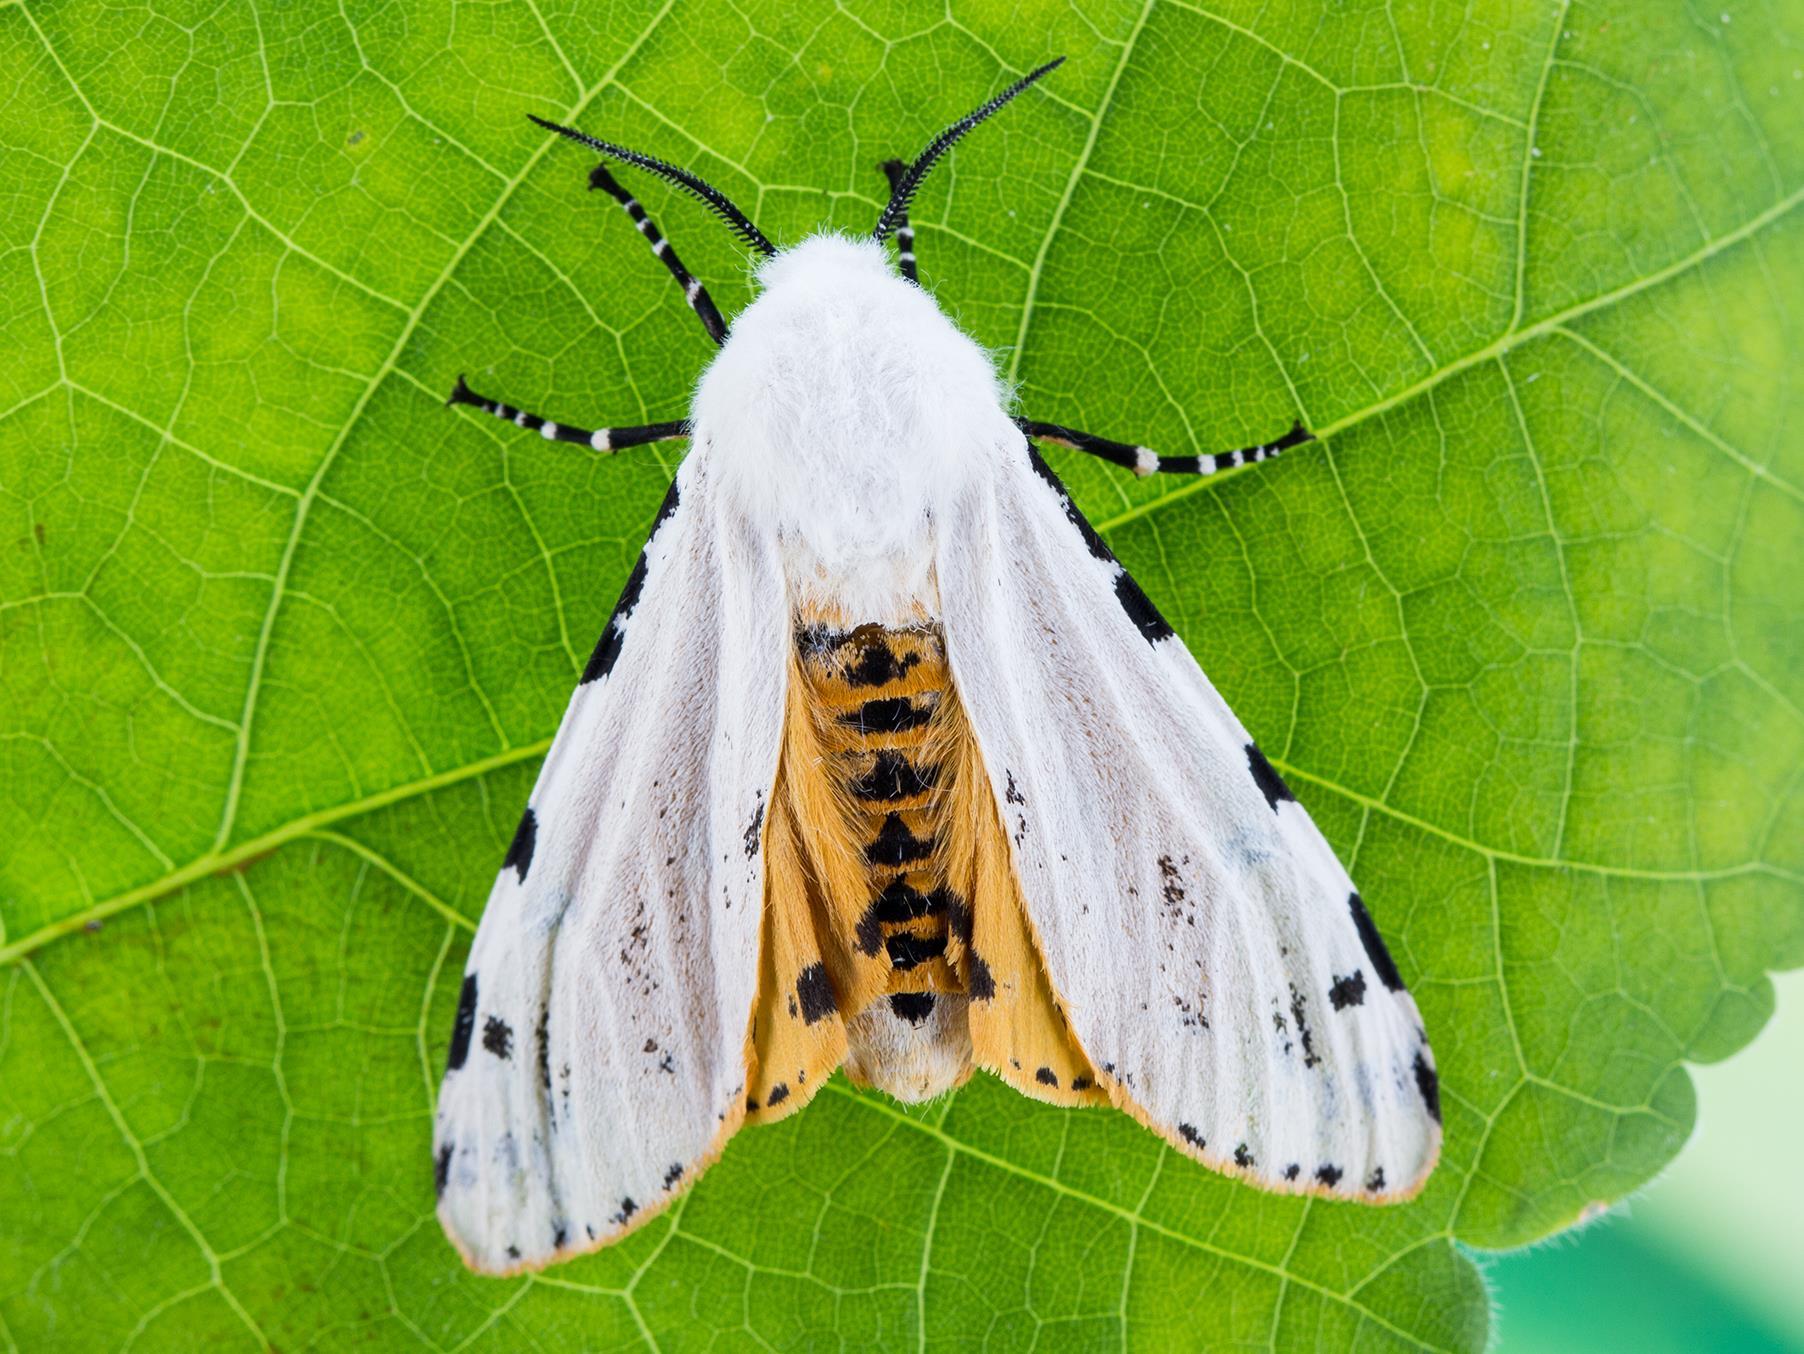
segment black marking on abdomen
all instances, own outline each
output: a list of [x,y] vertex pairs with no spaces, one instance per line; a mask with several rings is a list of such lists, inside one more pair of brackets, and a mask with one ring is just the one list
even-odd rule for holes
[[519,882],[524,883],[533,858],[536,842],[536,814],[530,806],[523,813],[503,863],[502,869],[515,868]]
[[943,887],[936,889],[930,894],[923,894],[908,884],[905,878],[896,878],[874,899],[861,916],[855,928],[856,945],[860,952],[873,957],[882,945],[882,926],[887,925],[900,925],[924,916],[942,915],[947,911],[951,893]]
[[1249,768],[1257,786],[1265,798],[1270,808],[1276,813],[1279,801],[1295,801],[1295,797],[1284,780],[1253,741],[1244,745]]
[[473,972],[465,975],[462,985],[447,1062],[447,1071],[459,1070],[466,1062],[474,1028],[477,1000],[477,977]]
[[862,733],[901,733],[923,726],[931,720],[935,711],[935,704],[930,698],[917,703],[908,696],[868,700],[859,709],[840,715],[840,722],[856,728]]
[[899,879],[892,882],[873,903],[877,921],[884,923],[899,924],[921,917],[944,915],[948,909],[951,893],[943,886],[923,895]]
[[1403,990],[1404,984],[1382,939],[1359,894],[1355,891],[1349,895],[1349,909],[1363,946],[1378,976],[1389,991]]
[[879,831],[866,848],[865,857],[870,864],[896,866],[927,858],[933,851],[933,841],[914,837],[897,813],[887,815]]
[[929,1018],[935,1006],[935,996],[930,993],[895,993],[888,998],[892,1014],[912,1025],[917,1025]]
[[945,935],[919,936],[906,932],[890,935],[886,942],[886,949],[892,968],[899,971],[907,971],[926,961],[943,955],[947,942]]
[[920,661],[920,655],[911,653],[898,660],[885,641],[876,639],[862,645],[856,662],[848,664],[844,670],[844,679],[851,687],[888,685],[901,679]]
[[900,752],[892,749],[878,750],[869,772],[849,785],[850,792],[858,799],[883,802],[912,798],[930,791],[936,783],[938,769],[931,764],[918,766]]

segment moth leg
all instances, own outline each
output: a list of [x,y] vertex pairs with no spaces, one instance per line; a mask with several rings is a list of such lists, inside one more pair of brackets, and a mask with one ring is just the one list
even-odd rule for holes
[[715,343],[724,342],[727,326],[703,284],[688,272],[674,251],[636,198],[613,177],[605,164],[597,164],[590,174],[590,188],[605,191],[618,202],[682,289],[688,302]]
[[[903,277],[912,282],[918,282],[916,258],[914,250],[914,233],[904,208],[897,220],[895,233],[898,249],[898,266]],[[896,191],[909,166],[901,159],[889,159],[880,166],[887,176],[892,194]]]
[[653,442],[690,436],[690,425],[686,419],[635,426],[607,428],[591,430],[558,423],[502,402],[488,399],[471,390],[460,373],[447,405],[470,405],[521,428],[538,431],[544,439],[585,445],[596,452],[609,453]]
[[1162,458],[1147,447],[1116,442],[1056,424],[1015,417],[1014,422],[1026,436],[1067,446],[1122,466],[1143,477],[1155,473],[1209,475],[1241,465],[1255,463],[1272,458],[1286,450],[1315,439],[1299,421],[1285,434],[1274,442],[1212,454]]

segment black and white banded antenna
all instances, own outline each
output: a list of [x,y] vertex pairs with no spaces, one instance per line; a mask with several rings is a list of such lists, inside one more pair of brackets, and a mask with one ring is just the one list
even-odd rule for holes
[[592,137],[579,131],[529,114],[529,119],[541,127],[584,145],[607,157],[645,169],[664,178],[699,199],[723,220],[744,243],[764,256],[775,256],[776,248],[751,220],[722,193],[693,173],[652,156]]
[[940,133],[895,182],[891,197],[873,230],[873,238],[880,243],[906,217],[911,199],[935,164],[954,144],[973,128],[994,114],[1023,91],[1062,64],[1065,58],[1061,56],[1039,67]]

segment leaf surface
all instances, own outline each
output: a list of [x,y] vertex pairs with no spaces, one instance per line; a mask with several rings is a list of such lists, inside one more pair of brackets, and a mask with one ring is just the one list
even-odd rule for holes
[[[1804,643],[1794,574],[1804,518],[1796,301],[1804,275],[1804,9],[1794,0],[1677,4],[980,3],[929,18],[899,5],[688,4],[135,7],[0,5],[0,148],[0,909],[0,1340],[7,1348],[709,1345],[1484,1348],[1485,1292],[1461,1250],[1539,1238],[1646,1182],[1681,1148],[1695,1115],[1685,1061],[1721,1058],[1751,1039],[1772,1007],[1766,970],[1804,962]],[[1140,481],[1055,449],[1054,463],[1348,861],[1424,1012],[1441,1065],[1447,1153],[1421,1199],[1387,1211],[1263,1197],[1168,1152],[1118,1114],[1037,1107],[987,1079],[922,1112],[836,1085],[802,1116],[745,1135],[679,1208],[619,1246],[533,1279],[467,1276],[433,1221],[429,1114],[467,941],[549,735],[676,464],[669,448],[597,459],[441,405],[455,375],[569,423],[679,418],[710,346],[622,214],[583,187],[588,160],[525,122],[530,111],[694,166],[783,242],[824,226],[868,230],[885,196],[878,166],[1054,53],[1067,66],[962,146],[916,201],[923,280],[1017,382],[1024,412],[1187,455],[1271,438],[1300,415],[1322,442],[1216,482]],[[749,296],[744,258],[687,198],[634,185],[729,314]]]

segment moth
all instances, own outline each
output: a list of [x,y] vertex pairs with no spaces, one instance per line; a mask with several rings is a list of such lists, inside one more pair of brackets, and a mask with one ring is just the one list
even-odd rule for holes
[[[684,169],[550,122],[540,125],[601,155],[589,182],[622,206],[718,345],[684,420],[591,431],[477,395],[459,376],[451,401],[601,454],[683,437],[690,445],[568,706],[491,893],[467,962],[434,1124],[439,1218],[471,1268],[502,1275],[607,1245],[655,1215],[698,1178],[739,1128],[799,1112],[836,1070],[907,1103],[946,1093],[983,1068],[1035,1100],[1123,1109],[1186,1156],[1270,1191],[1382,1203],[1412,1197],[1436,1162],[1441,1136],[1436,1069],[1416,1007],[1348,875],[1283,780],[1034,448],[1044,441],[1146,473],[1206,474],[1274,456],[1311,438],[1300,426],[1265,446],[1179,458],[1011,414],[994,364],[919,285],[908,208],[926,176],[959,139],[1053,69],[1049,62],[941,132],[912,163],[886,163],[891,195],[868,239],[821,233],[780,251],[722,193]],[[758,254],[758,294],[730,326],[608,163],[641,167],[699,198]]]

